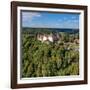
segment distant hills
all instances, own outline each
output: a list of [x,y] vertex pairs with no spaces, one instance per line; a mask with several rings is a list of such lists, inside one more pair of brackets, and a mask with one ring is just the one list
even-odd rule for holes
[[73,33],[71,34],[75,33],[79,33],[79,29],[72,29],[60,28],[33,28],[23,27],[22,30],[24,32],[37,33],[55,33],[62,32]]

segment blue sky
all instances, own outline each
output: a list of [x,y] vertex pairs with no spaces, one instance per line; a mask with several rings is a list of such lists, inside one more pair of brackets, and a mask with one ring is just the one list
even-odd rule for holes
[[43,12],[30,12],[22,11],[22,27],[33,27],[38,28],[36,27],[43,28],[71,28],[78,29],[79,27],[79,14],[64,13],[57,13]]

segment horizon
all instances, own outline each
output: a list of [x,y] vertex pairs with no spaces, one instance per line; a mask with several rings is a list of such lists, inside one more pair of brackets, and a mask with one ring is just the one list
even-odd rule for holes
[[79,28],[59,28],[47,27],[23,27],[21,28],[26,28],[37,29],[35,28],[40,29],[38,28],[43,29],[70,29],[79,30]]

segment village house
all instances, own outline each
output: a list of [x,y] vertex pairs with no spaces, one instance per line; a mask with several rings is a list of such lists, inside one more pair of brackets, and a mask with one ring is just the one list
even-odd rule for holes
[[59,34],[54,34],[50,33],[52,34],[39,34],[37,35],[37,39],[42,42],[47,42],[45,41],[53,42],[59,40],[60,37]]
[[79,44],[79,39],[75,39],[74,42],[74,43]]

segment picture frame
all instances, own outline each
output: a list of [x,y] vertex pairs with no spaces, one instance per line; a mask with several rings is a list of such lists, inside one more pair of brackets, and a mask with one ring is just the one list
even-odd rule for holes
[[[87,84],[87,62],[87,32],[88,34],[87,27],[88,23],[87,22],[87,6],[80,5],[76,5],[58,4],[42,3],[24,2],[12,1],[11,4],[11,87],[12,89],[19,88],[25,88],[40,87],[55,86],[74,85]],[[67,45],[66,43],[69,43],[69,45],[72,41],[72,47],[74,46],[79,48],[77,54],[74,55],[79,55],[74,59],[77,60],[76,58],[79,57],[77,63],[79,64],[76,67],[76,61],[70,64],[71,65],[73,65],[75,62],[75,66],[69,67],[74,68],[76,69],[72,69],[72,73],[71,74],[71,70],[67,65],[68,69],[65,67],[64,69],[63,63],[61,69],[63,66],[62,72],[60,68],[57,69],[56,68],[54,72],[54,66],[48,62],[50,61],[46,62],[47,64],[45,64],[46,68],[48,67],[48,64],[49,63],[53,69],[52,68],[52,73],[51,73],[51,69],[47,69],[47,71],[45,68],[40,72],[42,73],[41,75],[39,71],[38,75],[37,73],[38,69],[39,61],[37,61],[34,62],[33,65],[37,62],[38,62],[37,66],[33,72],[33,74],[31,73],[30,72],[32,67],[29,68],[30,70],[26,69],[23,72],[23,68],[25,68],[24,63],[26,66],[26,61],[25,63],[23,62],[27,59],[23,59],[23,57],[25,53],[21,53],[24,52],[24,48],[23,43],[22,45],[24,39],[21,37],[25,34],[29,32],[27,32],[28,31],[26,27],[30,28],[33,27],[35,27],[29,30],[36,32],[35,29],[41,33],[43,31],[44,31],[42,28],[45,27],[45,32],[46,33],[47,28],[51,29],[49,30],[56,31],[51,28],[57,29],[55,28],[65,28],[63,29],[62,30],[63,33],[66,29],[71,27],[72,31],[74,26],[78,28],[80,30],[77,30],[79,38],[79,45],[77,41],[73,42],[74,39],[71,41],[70,42],[66,40],[65,43],[63,38],[62,42],[63,40],[63,44],[61,43],[58,44],[63,45],[64,50]],[[50,39],[49,38],[49,34],[47,34],[48,38],[48,42],[45,43],[45,45],[49,45],[51,39],[51,42],[54,42],[55,39],[54,38]],[[61,23],[63,23],[62,25],[60,24],[55,26],[56,23],[57,22],[53,19],[59,19],[60,17],[61,15]],[[31,54],[30,55],[30,51],[31,49],[28,51],[29,53],[28,58],[29,56],[36,54],[31,52]],[[42,41],[38,41],[42,44],[44,41],[45,40],[38,38]],[[31,63],[35,60],[33,59],[37,60],[39,60],[35,57],[34,56]],[[54,56],[46,56],[49,58],[47,60],[51,59]],[[44,70],[48,73],[50,72],[51,74],[47,74],[46,75]],[[64,24],[68,21],[67,20],[72,20],[68,23]],[[61,57],[65,60],[65,58],[66,56]],[[22,29],[24,28],[23,27],[27,30],[26,31]],[[42,38],[44,38],[45,37],[43,33],[43,35]],[[43,63],[41,66],[42,68],[44,65]],[[53,34],[53,37],[55,37],[55,34]],[[55,43],[59,42],[59,40],[55,42]],[[67,57],[69,57],[69,54],[67,54]],[[45,23],[46,21],[44,20],[47,20],[47,23]],[[58,33],[62,31],[57,31]],[[30,47],[25,51],[28,52],[27,51]],[[67,73],[65,72],[68,70],[69,70]],[[66,19],[64,17],[63,19],[63,16],[66,17]],[[56,38],[57,39],[58,39],[58,35]],[[51,22],[55,22],[55,23],[51,23]],[[49,32],[51,35],[51,31]],[[74,36],[72,35],[70,34],[70,36]],[[36,56],[38,55],[39,58],[39,56],[37,53]],[[30,26],[31,24],[31,27],[27,27]],[[52,61],[49,62],[53,63]],[[44,72],[44,74],[43,75],[43,70]],[[75,16],[75,17],[71,17],[73,16]],[[65,22],[63,20],[65,19]],[[77,29],[75,28],[74,28],[75,30]],[[41,31],[39,30],[40,28],[41,30]],[[41,59],[43,57],[42,55]],[[45,59],[44,57],[43,61]],[[30,62],[29,65],[31,65]],[[58,76],[62,75],[61,76],[61,77]],[[75,19],[75,24],[74,21]],[[31,33],[30,31],[29,34]],[[29,67],[28,65],[27,68]],[[76,70],[75,72],[73,71]],[[22,78],[25,77],[24,79]],[[65,74],[65,78],[64,76]]]

